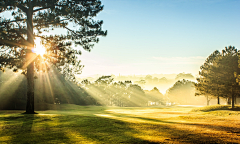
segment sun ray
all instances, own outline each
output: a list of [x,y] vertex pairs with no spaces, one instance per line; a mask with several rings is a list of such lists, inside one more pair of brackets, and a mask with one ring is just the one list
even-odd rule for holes
[[44,65],[43,65],[45,69],[45,73],[47,80],[47,82],[49,86],[51,95],[54,101],[54,96],[51,83],[49,77],[47,67],[45,62]]
[[28,65],[36,59],[37,55],[33,53],[30,53],[27,57],[27,61],[26,62],[23,66],[22,69],[23,69],[27,68]]
[[[24,78],[25,77],[18,72],[16,72],[13,77],[12,75],[11,78],[6,81],[5,81],[1,84],[0,97],[1,100],[5,100],[5,102],[9,101],[7,99],[9,98],[4,98],[6,95],[6,93],[10,94],[9,93],[13,94],[17,89],[18,87],[21,83]],[[1,77],[5,75],[6,76],[8,75],[2,74],[1,73]],[[8,103],[4,104],[1,106],[3,107]],[[11,88],[10,92],[9,89],[7,88],[11,87]],[[6,73],[8,73],[11,71],[9,70],[7,71],[10,71]],[[14,84],[14,87],[11,86]]]

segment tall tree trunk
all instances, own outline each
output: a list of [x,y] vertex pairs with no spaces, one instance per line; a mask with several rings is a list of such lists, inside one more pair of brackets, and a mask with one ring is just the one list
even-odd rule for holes
[[234,109],[235,103],[235,98],[233,92],[232,94],[232,109]]
[[32,49],[34,46],[33,28],[33,24],[32,20],[33,16],[33,9],[31,5],[31,2],[29,2],[29,7],[27,15],[27,40],[29,44],[27,51],[27,62],[29,65],[27,67],[27,98],[26,113],[28,114],[32,114],[36,113],[34,111],[34,65],[33,58],[34,54],[32,53]]

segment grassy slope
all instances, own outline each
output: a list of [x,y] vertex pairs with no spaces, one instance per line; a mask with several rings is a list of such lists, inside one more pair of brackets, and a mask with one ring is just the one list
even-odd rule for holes
[[21,111],[0,111],[0,143],[160,143],[205,143],[238,143],[240,140],[240,112],[236,111],[228,111],[227,110],[200,112],[202,111],[192,112],[192,107],[165,107],[159,108],[155,107],[151,108],[128,108],[106,107],[98,107],[94,106],[90,107],[85,107],[73,105],[59,105],[56,110],[46,111],[38,111],[39,114],[35,115],[23,115]]

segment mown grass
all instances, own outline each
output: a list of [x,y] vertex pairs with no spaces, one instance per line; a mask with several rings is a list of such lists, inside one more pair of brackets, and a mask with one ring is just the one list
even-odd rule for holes
[[233,110],[240,111],[240,106],[236,106],[234,107],[236,108],[232,109],[231,106],[227,105],[210,105],[212,106],[208,106],[197,108],[195,108],[190,111],[195,112],[201,112],[199,111],[206,112],[219,110]]
[[200,112],[202,111],[194,112],[192,111],[193,107],[155,107],[151,108],[147,107],[133,107],[129,108],[86,106],[88,107],[72,105],[63,105],[58,106],[58,110],[36,111],[40,114],[32,115],[21,114],[24,111],[0,111],[0,143],[21,143],[19,144],[32,143],[91,143],[95,144],[102,143],[130,143],[128,144],[137,143],[238,143],[240,140],[240,115],[229,115],[229,113],[239,113],[236,111],[227,111],[223,116],[216,115],[216,112],[220,112],[222,111]]

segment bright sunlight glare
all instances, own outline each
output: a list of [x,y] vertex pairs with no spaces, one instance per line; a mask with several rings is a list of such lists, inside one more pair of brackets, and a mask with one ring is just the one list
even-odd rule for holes
[[44,47],[43,46],[40,41],[41,41],[41,40],[37,38],[36,40],[35,38],[35,48],[32,49],[32,52],[42,56],[44,55],[46,51]]

